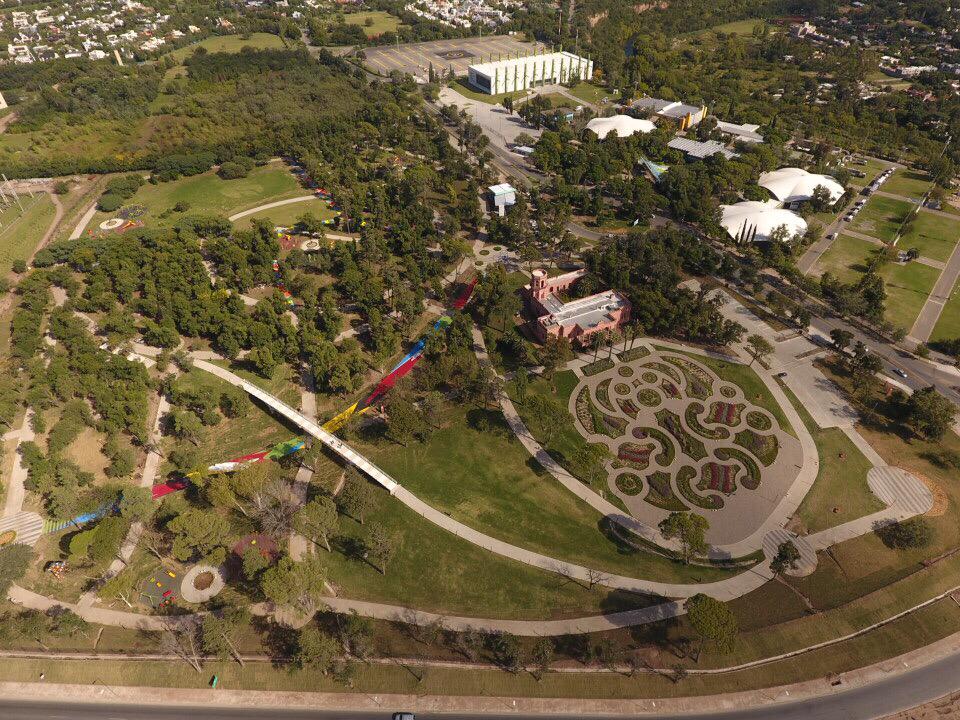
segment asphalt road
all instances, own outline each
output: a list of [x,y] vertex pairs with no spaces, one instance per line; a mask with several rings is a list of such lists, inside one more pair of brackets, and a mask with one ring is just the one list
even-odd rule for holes
[[[898,673],[878,682],[859,688],[799,702],[785,702],[754,709],[679,715],[650,714],[636,717],[654,717],[658,720],[835,720],[872,720],[920,705],[960,690],[960,653],[919,668]],[[181,720],[188,717],[197,720],[252,720],[262,718],[277,720],[389,720],[393,712],[404,708],[392,708],[381,711],[347,712],[343,711],[287,710],[276,708],[249,709],[224,707],[201,707],[70,703],[10,701],[0,699],[0,717],[4,720]],[[546,717],[564,717],[557,715],[526,715],[508,712],[500,714],[422,713],[417,715],[417,720],[537,720]],[[602,720],[611,716],[567,715],[585,720]]]

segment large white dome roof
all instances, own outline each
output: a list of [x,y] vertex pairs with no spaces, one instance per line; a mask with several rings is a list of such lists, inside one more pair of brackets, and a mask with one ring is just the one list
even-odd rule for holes
[[795,167],[786,167],[778,170],[762,174],[759,179],[759,185],[767,189],[781,202],[792,202],[805,201],[812,198],[816,187],[823,185],[829,190],[832,204],[836,202],[844,194],[844,188],[833,178],[826,175],[810,173],[803,169]]
[[807,224],[804,219],[791,211],[781,208],[777,202],[772,200],[767,202],[746,201],[731,205],[721,205],[722,218],[720,223],[734,240],[767,241],[778,227],[786,226],[789,240],[806,232]]
[[625,138],[637,132],[648,133],[655,129],[655,124],[648,120],[634,118],[630,116],[621,114],[603,118],[594,118],[587,123],[586,128],[592,130],[602,141],[612,132],[616,132],[617,136]]

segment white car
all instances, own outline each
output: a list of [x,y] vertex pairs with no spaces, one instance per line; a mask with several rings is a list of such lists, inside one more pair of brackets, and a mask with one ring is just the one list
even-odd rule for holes
[[907,379],[908,377],[907,373],[901,369],[896,367],[892,369],[897,375],[904,379]]

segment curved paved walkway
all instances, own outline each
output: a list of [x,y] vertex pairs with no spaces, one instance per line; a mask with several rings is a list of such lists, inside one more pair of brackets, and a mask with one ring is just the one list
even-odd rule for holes
[[291,204],[309,201],[318,201],[323,199],[316,195],[311,194],[309,195],[299,196],[264,204],[253,208],[236,213],[228,217],[228,220],[232,222],[257,213],[263,211]]

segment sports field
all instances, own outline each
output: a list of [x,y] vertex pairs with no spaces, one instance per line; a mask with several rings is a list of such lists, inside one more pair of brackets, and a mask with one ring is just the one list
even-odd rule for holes
[[344,16],[346,24],[358,25],[362,27],[367,37],[376,37],[388,31],[394,32],[400,27],[400,20],[389,13],[382,11],[361,11],[363,12],[351,13]]

